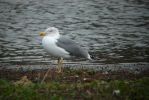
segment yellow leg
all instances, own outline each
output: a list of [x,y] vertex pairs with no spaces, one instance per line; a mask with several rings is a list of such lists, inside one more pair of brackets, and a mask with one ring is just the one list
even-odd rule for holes
[[57,72],[60,73],[62,72],[63,62],[63,58],[62,57],[59,59],[58,60]]
[[[57,68],[57,72],[60,73],[62,72],[63,63],[63,59],[62,56],[59,60],[58,58],[58,62],[56,63],[58,63]],[[45,75],[44,76],[41,82],[42,83],[43,83],[48,75],[48,73],[49,73],[51,69],[49,68]]]

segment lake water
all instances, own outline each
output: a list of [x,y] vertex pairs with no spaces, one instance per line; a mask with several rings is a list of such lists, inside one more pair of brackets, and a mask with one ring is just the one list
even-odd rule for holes
[[135,62],[148,62],[149,56],[149,0],[0,0],[0,64],[35,64],[48,63],[52,62],[57,59],[46,54],[41,45],[40,42],[39,32],[43,31],[49,26],[54,26],[60,29],[60,33],[69,37],[84,46],[84,48],[88,49],[92,57],[96,62],[103,63],[117,63],[124,62],[122,63]]

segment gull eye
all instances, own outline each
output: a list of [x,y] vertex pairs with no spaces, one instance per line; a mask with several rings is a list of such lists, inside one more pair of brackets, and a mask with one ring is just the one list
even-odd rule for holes
[[49,29],[49,32],[53,32],[52,28],[50,31]]
[[51,30],[48,30],[48,32],[53,32],[52,28]]

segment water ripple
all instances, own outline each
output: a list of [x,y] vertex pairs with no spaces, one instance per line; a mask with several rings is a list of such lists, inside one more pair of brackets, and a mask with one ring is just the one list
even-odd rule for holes
[[148,62],[149,56],[149,32],[149,11],[148,4],[147,0],[111,0],[107,1],[103,0],[85,0],[87,1],[77,0],[73,1],[67,0],[26,0],[1,0],[0,3],[0,49],[0,63],[7,63],[11,64],[22,63],[30,63],[51,62],[56,59],[46,54],[42,48],[41,44],[41,40],[38,35],[39,32],[42,31],[49,26],[55,26],[59,28],[61,33],[75,40],[88,49],[94,59],[98,62],[106,62],[110,63],[125,62]]

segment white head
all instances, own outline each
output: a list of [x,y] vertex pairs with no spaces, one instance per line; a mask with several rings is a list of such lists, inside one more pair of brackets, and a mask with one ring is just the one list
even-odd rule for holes
[[54,37],[55,36],[59,36],[59,30],[57,28],[53,27],[51,27],[47,28],[44,32],[40,32],[40,36],[44,37],[45,36],[49,36]]

